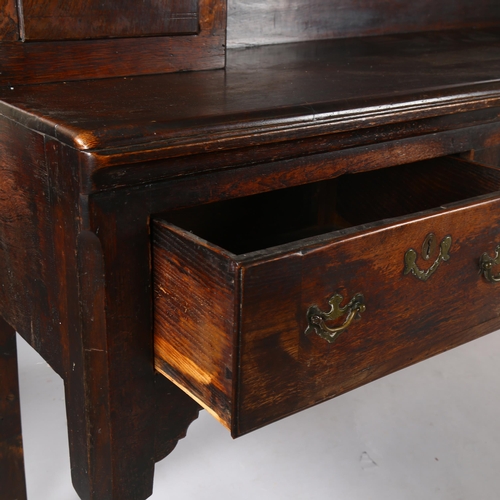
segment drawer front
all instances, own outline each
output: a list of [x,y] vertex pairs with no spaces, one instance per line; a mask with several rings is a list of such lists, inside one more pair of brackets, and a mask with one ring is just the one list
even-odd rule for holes
[[494,257],[500,238],[500,171],[450,158],[439,159],[368,172],[259,195],[171,212],[153,223],[155,299],[155,340],[157,369],[207,408],[236,436],[333,397],[423,359],[500,328],[500,285],[495,279],[500,270],[500,259]]
[[[483,252],[494,256],[496,245],[500,244],[500,200],[489,199],[458,208],[441,210],[434,214],[363,232],[313,248],[287,254],[275,259],[253,263],[241,269],[241,318],[239,342],[239,370],[237,390],[237,434],[243,434],[272,421],[335,396],[399,369],[479,336],[474,328],[489,321],[493,330],[500,315],[500,284],[491,283],[479,271],[479,262]],[[333,307],[328,303],[336,294],[341,296],[339,306],[344,306],[360,293],[364,305],[357,311],[347,309],[337,319],[319,318]],[[332,335],[318,323],[332,330],[338,327],[341,331],[331,343],[317,333]]]

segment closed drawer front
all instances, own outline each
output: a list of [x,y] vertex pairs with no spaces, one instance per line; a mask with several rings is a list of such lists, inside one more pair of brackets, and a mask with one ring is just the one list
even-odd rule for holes
[[495,285],[495,249],[500,243],[500,171],[449,158],[445,158],[361,174],[346,175],[329,181],[163,214],[153,224],[156,365],[158,370],[200,402],[238,436],[500,327],[500,284]]

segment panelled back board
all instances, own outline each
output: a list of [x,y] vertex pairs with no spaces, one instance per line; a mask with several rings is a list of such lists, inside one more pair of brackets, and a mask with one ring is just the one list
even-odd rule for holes
[[[139,2],[128,0],[69,0],[62,2],[55,0],[0,0],[0,84],[39,83],[51,81],[73,80],[220,68],[224,66],[226,15],[226,0],[146,0]],[[399,0],[227,0],[227,46],[234,47],[302,41],[316,39],[337,38],[444,29],[486,27],[500,22],[500,2],[493,0],[454,0],[410,2]]]
[[63,3],[58,0],[47,0],[43,2],[36,0],[18,0],[20,19],[21,37],[25,40],[53,40],[143,36],[148,35],[197,34],[199,21],[198,0],[193,0],[131,0],[67,0]]
[[0,85],[32,84],[59,81],[89,79],[224,68],[225,57],[226,0],[0,0]]
[[361,0],[228,0],[228,46],[232,47],[292,42],[315,39],[337,38],[453,28],[484,27],[500,22],[500,3],[496,0],[481,0],[473,2],[469,0],[419,0],[415,2],[404,0],[379,0],[375,1]]
[[19,36],[17,9],[15,0],[0,0],[0,41],[13,40],[17,40]]

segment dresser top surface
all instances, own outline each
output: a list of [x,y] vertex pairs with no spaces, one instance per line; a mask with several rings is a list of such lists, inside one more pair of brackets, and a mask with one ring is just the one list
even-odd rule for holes
[[500,31],[496,29],[433,32],[308,42],[229,50],[226,69],[197,72],[0,88],[0,113],[78,149],[109,154],[201,144],[205,149],[238,147],[287,138],[298,130],[305,136],[397,122],[421,117],[423,113],[441,115],[448,113],[444,108],[454,106],[455,112],[464,111],[463,105],[491,108],[500,97]]

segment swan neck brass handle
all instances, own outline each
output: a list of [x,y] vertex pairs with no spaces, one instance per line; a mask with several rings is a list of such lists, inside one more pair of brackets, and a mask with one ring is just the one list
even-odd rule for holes
[[[342,295],[336,294],[329,299],[330,309],[328,312],[321,311],[317,305],[310,306],[307,312],[307,318],[308,326],[304,333],[307,335],[314,332],[329,343],[333,343],[350,326],[354,319],[359,319],[361,314],[366,310],[363,294],[358,293],[350,300],[348,304],[343,307],[340,305],[344,299]],[[331,327],[327,326],[327,322],[334,321],[342,316],[346,316],[344,323],[336,327]]]
[[495,257],[490,257],[486,252],[481,256],[479,261],[480,271],[483,275],[486,280],[491,283],[495,283],[500,282],[500,274],[494,275],[492,269],[494,268],[492,267],[500,264],[500,244],[495,249]]
[[[420,269],[416,262],[418,256],[416,251],[411,247],[405,254],[404,258],[405,264],[404,271],[404,275],[412,274],[421,281],[427,281],[436,271],[442,262],[450,260],[450,255],[449,253],[452,242],[451,236],[447,236],[440,242],[439,253],[436,259],[428,269],[424,271]],[[430,233],[424,241],[422,252],[423,259],[428,261],[433,248],[436,246],[434,233]]]

